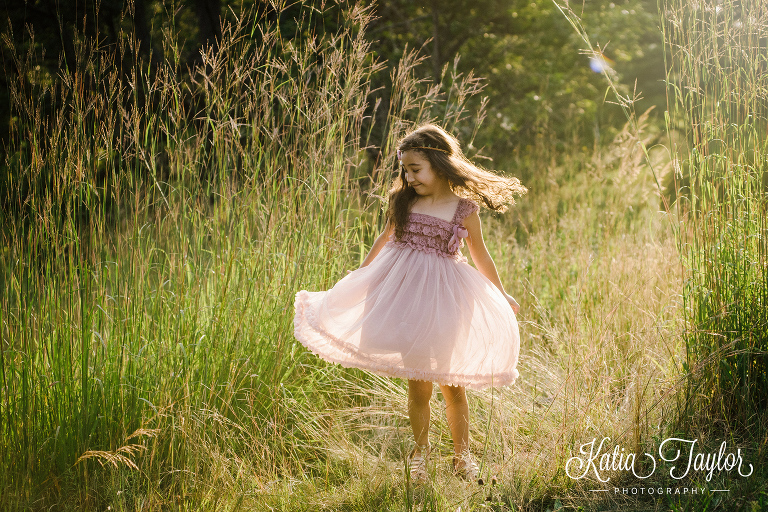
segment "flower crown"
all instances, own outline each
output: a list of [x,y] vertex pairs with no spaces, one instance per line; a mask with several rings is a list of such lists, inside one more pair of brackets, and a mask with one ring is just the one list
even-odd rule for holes
[[[405,151],[416,149],[424,149],[431,150],[440,151],[449,155],[450,155],[450,151],[446,150],[440,148],[428,146],[413,146],[415,147],[410,147]],[[402,161],[402,155],[403,151],[400,149],[397,150],[397,155],[398,161]]]

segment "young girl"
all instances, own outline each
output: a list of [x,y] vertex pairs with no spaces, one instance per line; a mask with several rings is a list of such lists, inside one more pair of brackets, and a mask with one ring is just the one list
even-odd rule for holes
[[[511,385],[518,376],[519,331],[515,315],[520,307],[513,297],[505,292],[493,261],[484,244],[476,200],[494,211],[504,211],[515,195],[527,192],[517,179],[501,177],[473,165],[464,156],[457,140],[436,125],[423,125],[404,137],[397,146],[400,173],[390,193],[386,225],[359,269],[348,274],[327,292],[299,291],[296,296],[295,336],[305,347],[326,360],[347,367],[361,368],[382,375],[408,379],[408,410],[416,445],[408,460],[411,479],[421,484],[427,480],[427,459],[431,450],[429,442],[430,402],[434,382],[438,383],[445,399],[448,423],[454,444],[454,471],[465,480],[478,480],[479,469],[469,450],[468,405],[464,389]],[[476,271],[459,252],[466,238]]]

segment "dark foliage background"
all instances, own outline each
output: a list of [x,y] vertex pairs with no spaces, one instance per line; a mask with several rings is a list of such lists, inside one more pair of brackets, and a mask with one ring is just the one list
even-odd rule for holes
[[[484,155],[526,179],[525,160],[530,154],[576,148],[591,150],[593,144],[610,140],[626,120],[620,109],[606,102],[606,86],[603,77],[591,70],[581,42],[553,2],[524,0],[428,1],[382,0],[374,3],[375,19],[367,32],[375,55],[392,69],[408,49],[419,49],[426,60],[419,70],[424,81],[447,81],[446,67],[483,78],[488,105],[486,123],[475,142]],[[131,68],[139,64],[153,69],[168,56],[162,43],[164,31],[177,34],[180,51],[180,75],[201,64],[201,53],[221,40],[221,21],[254,16],[265,23],[276,20],[277,5],[251,0],[194,0],[180,1],[142,0],[111,2],[64,0],[33,0],[10,2],[3,2],[3,77],[0,86],[0,136],[5,150],[15,113],[11,107],[11,83],[15,81],[23,91],[85,71],[77,57],[79,44],[96,44],[106,54],[118,55],[118,47],[131,44],[124,34],[134,34],[136,42],[113,63],[125,71],[125,80]],[[654,0],[589,0],[579,8],[594,44],[601,46],[628,95],[634,87],[643,93],[636,110],[664,104],[663,59]],[[314,2],[297,2],[281,7],[280,30],[287,37],[312,38],[337,30],[346,3],[317,2],[317,16],[298,20],[303,6]],[[376,116],[385,117],[392,85],[387,72],[376,74],[371,108],[380,100]],[[381,144],[380,133],[373,131],[373,146]],[[25,68],[23,56],[34,65]],[[258,31],[249,36],[258,41]]]

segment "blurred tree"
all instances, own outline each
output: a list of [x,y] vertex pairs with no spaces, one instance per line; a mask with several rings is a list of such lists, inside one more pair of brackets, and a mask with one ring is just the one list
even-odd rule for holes
[[[3,74],[0,80],[0,145],[7,141],[11,111],[10,85],[13,80],[24,90],[30,90],[42,81],[49,82],[57,80],[60,73],[74,72],[78,67],[77,45],[83,43],[92,50],[113,52],[129,39],[135,38],[136,46],[129,46],[122,63],[116,63],[127,74],[136,63],[150,64],[150,73],[165,59],[163,42],[165,31],[175,35],[179,53],[179,69],[183,72],[201,63],[201,51],[210,46],[214,48],[221,37],[222,21],[244,16],[254,16],[264,22],[279,22],[284,38],[307,37],[337,28],[342,5],[314,10],[315,18],[301,18],[302,4],[296,3],[287,7],[279,19],[276,15],[277,10],[271,3],[255,0],[119,0],[109,2],[94,0],[26,0],[3,2],[0,12],[5,25],[2,29],[2,54]],[[259,38],[256,30],[250,37]],[[28,69],[24,67],[24,62],[32,66]]]
[[[444,68],[460,56],[457,71],[484,77],[490,116],[476,143],[499,161],[522,151],[536,151],[542,144],[561,149],[568,145],[588,146],[612,135],[612,131],[624,122],[624,116],[616,107],[604,105],[606,85],[603,77],[591,70],[579,38],[551,0],[470,0],[413,2],[406,0],[378,0],[373,7],[378,17],[367,30],[375,55],[394,66],[407,47],[421,49],[429,62],[421,68],[422,78],[441,82]],[[106,2],[74,0],[28,0],[3,3],[3,17],[7,22],[2,50],[4,76],[0,86],[0,138],[6,139],[10,113],[8,88],[10,80],[21,80],[25,88],[33,87],[35,80],[56,80],[62,69],[72,71],[77,67],[76,43],[83,40],[96,41],[100,49],[117,48],[121,43],[121,33],[134,34],[138,42],[121,66],[127,73],[138,59],[152,64],[151,69],[164,59],[163,31],[176,34],[182,73],[201,62],[201,48],[214,45],[221,36],[221,19],[250,15],[266,22],[279,22],[284,38],[309,37],[337,29],[340,10],[349,6],[345,1],[324,9],[315,9],[311,19],[300,18],[304,2],[293,4],[279,20],[271,4],[260,0],[139,0]],[[622,82],[632,84],[637,78],[639,90],[653,92],[646,105],[664,102],[663,66],[655,0],[586,0],[579,10],[593,43],[601,45]],[[386,72],[377,77],[382,106],[376,115],[386,115],[389,84]],[[13,55],[36,54],[38,69],[19,69]],[[375,0],[360,0],[363,5],[371,5]],[[257,30],[250,37],[260,37]]]
[[[378,56],[393,64],[401,57],[406,46],[420,48],[429,56],[431,65],[424,69],[424,76],[440,81],[442,69],[459,55],[458,70],[465,73],[470,71],[486,79],[485,94],[490,98],[489,109],[490,118],[477,142],[485,147],[485,153],[498,159],[534,147],[542,137],[550,148],[561,149],[568,144],[589,145],[609,137],[625,122],[624,114],[616,107],[603,105],[607,84],[602,76],[591,69],[588,57],[583,54],[584,44],[551,0],[482,0],[447,2],[414,3],[404,0],[378,0],[376,11],[379,17],[369,29],[369,35]],[[637,80],[639,90],[649,89],[653,95],[641,108],[663,102],[663,59],[656,19],[656,2],[649,0],[588,0],[578,9],[594,44],[603,48],[605,55],[614,62],[613,69],[620,81],[631,84]],[[386,85],[381,93],[386,104]]]

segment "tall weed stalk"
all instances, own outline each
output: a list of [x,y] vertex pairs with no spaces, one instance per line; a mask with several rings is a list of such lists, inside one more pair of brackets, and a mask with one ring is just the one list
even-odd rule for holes
[[760,421],[768,406],[768,220],[768,27],[768,12],[762,0],[688,2],[668,0],[660,4],[666,53],[669,115],[667,132],[678,135],[669,142],[674,145],[677,209],[684,226],[679,248],[689,273],[683,296],[690,326],[686,336],[687,368],[691,378],[687,404],[703,424],[714,421],[724,428],[750,432],[761,440]]
[[[766,190],[768,186],[767,144],[768,84],[768,12],[760,0],[733,1],[707,0],[700,2],[665,0],[659,4],[668,88],[668,110],[665,116],[673,172],[668,174],[653,160],[650,146],[640,143],[674,234],[687,278],[682,295],[688,326],[686,337],[687,359],[680,369],[691,377],[684,398],[684,416],[696,410],[703,425],[715,417],[731,426],[754,427],[754,413],[766,411],[768,376],[766,372],[768,341],[768,261],[766,257]],[[638,134],[641,117],[635,110],[637,94],[629,95],[610,69],[604,74],[617,104],[623,108],[633,132]],[[599,59],[601,49],[593,46],[578,14],[567,4],[556,4],[583,40],[588,55]]]

